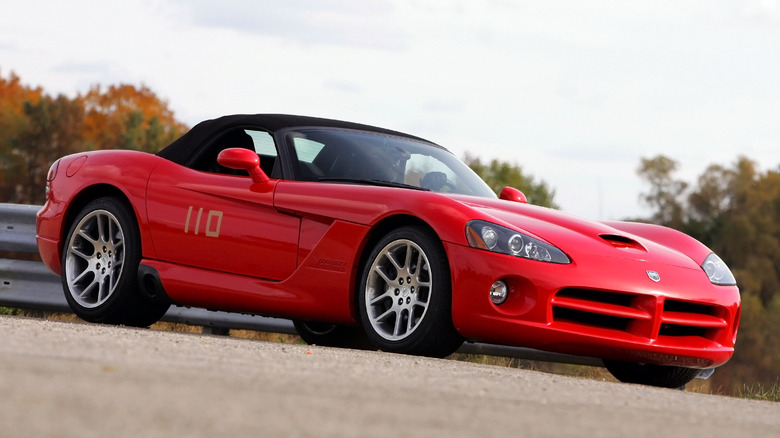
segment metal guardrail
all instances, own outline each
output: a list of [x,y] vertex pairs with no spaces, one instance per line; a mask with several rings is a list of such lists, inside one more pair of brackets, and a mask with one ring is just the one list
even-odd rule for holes
[[[63,293],[60,277],[52,273],[40,262],[0,258],[0,306],[27,309],[71,313]],[[173,306],[161,319],[165,321],[190,324],[204,327],[204,333],[225,334],[231,329],[238,329],[291,334],[297,334],[291,321],[286,319],[213,311],[204,309]],[[0,252],[13,252],[31,254],[38,252],[35,236],[35,222],[40,206],[0,203]],[[546,352],[525,348],[467,342],[458,351],[459,353],[478,354],[548,362],[553,362],[602,367],[604,363],[599,359]]]

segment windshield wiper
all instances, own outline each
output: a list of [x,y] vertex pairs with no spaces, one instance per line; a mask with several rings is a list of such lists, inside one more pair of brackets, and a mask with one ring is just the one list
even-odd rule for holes
[[358,179],[338,177],[320,177],[317,181],[324,182],[349,183],[356,184],[370,185],[388,187],[404,188],[425,191],[430,191],[429,189],[417,186],[397,182],[374,179]]

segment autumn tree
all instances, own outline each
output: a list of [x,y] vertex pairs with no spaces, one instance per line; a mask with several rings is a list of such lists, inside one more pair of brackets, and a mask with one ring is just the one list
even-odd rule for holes
[[62,156],[86,150],[118,148],[155,152],[170,143],[185,131],[186,127],[175,119],[166,102],[157,97],[148,87],[127,85],[109,86],[104,92],[102,86],[93,86],[88,93],[71,98],[64,95],[50,96],[39,87],[25,86],[17,75],[11,73],[7,79],[0,74],[0,202],[27,203],[43,203],[46,172],[54,160]]
[[177,138],[186,131],[186,126],[176,120],[166,101],[159,98],[146,86],[137,87],[125,84],[110,86],[104,91],[100,85],[95,85],[82,97],[86,111],[84,131],[87,146],[91,149],[110,149],[117,148],[156,152]]
[[0,73],[0,158],[1,156],[0,166],[0,201],[7,202],[14,190],[15,185],[14,164],[11,158],[19,147],[19,133],[27,128],[29,121],[24,114],[23,109],[26,102],[37,103],[43,92],[40,88],[33,88],[23,85],[19,77],[12,72],[7,79]]
[[9,138],[13,138],[17,131],[23,127],[27,121],[23,113],[23,109],[26,102],[37,103],[44,93],[40,87],[33,88],[23,84],[18,76],[11,72],[7,79],[0,74],[0,146],[9,146]]
[[58,157],[80,150],[82,144],[82,133],[80,129],[83,117],[83,108],[78,100],[72,100],[63,95],[55,97],[44,96],[36,103],[26,102],[23,113],[31,121],[25,129],[19,133],[18,142],[20,147],[15,148],[10,157],[11,171],[15,176],[16,183],[10,202],[42,204],[44,200],[45,177],[50,166]]
[[544,181],[535,182],[533,177],[524,174],[520,166],[507,162],[494,159],[487,163],[483,163],[479,158],[466,154],[464,158],[465,163],[486,182],[493,191],[498,194],[504,186],[508,186],[516,188],[522,191],[527,197],[529,202],[537,205],[554,208],[558,207],[554,201],[555,191],[551,189]]
[[0,195],[4,202],[28,203],[35,202],[43,203],[45,174],[51,164],[58,156],[71,151],[80,138],[78,130],[83,112],[79,104],[62,95],[54,98],[44,94],[40,87],[34,88],[23,85],[18,77],[12,72],[7,80],[0,75],[0,158]]

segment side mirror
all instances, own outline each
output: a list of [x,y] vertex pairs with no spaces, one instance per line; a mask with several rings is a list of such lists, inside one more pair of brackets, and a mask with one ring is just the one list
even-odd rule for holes
[[506,186],[501,191],[499,198],[505,200],[522,203],[528,203],[527,199],[523,192],[515,188]]
[[242,148],[229,148],[220,152],[217,158],[217,162],[221,165],[232,169],[247,170],[251,178],[254,183],[264,183],[269,181],[269,177],[264,173],[260,167],[260,160],[257,154],[253,151]]

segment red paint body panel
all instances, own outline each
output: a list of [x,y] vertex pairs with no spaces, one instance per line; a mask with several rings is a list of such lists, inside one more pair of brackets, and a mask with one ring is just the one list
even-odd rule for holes
[[[149,154],[133,151],[97,151],[67,156],[60,159],[59,170],[55,180],[57,184],[50,185],[50,191],[46,202],[37,217],[37,239],[42,257],[46,265],[58,275],[61,271],[62,241],[66,232],[66,221],[69,215],[77,214],[82,205],[73,203],[74,199],[81,193],[98,186],[106,186],[118,191],[128,200],[137,218],[141,236],[144,255],[154,257],[152,240],[147,222],[146,205],[145,199],[148,179],[151,171],[164,160]],[[41,244],[47,249],[45,251],[40,249]],[[73,161],[78,164],[72,166]]]
[[[100,151],[66,156],[58,162],[45,207],[38,214],[37,239],[43,262],[54,272],[61,273],[62,247],[69,221],[90,198],[107,194],[124,197],[134,210],[141,236],[142,264],[155,268],[167,295],[179,305],[357,325],[356,292],[362,262],[376,229],[390,219],[427,225],[444,246],[451,270],[453,322],[457,331],[467,339],[611,359],[705,368],[722,364],[732,356],[740,313],[740,296],[736,286],[714,286],[700,266],[711,250],[678,231],[645,224],[588,221],[562,212],[518,202],[395,187],[276,179],[255,184],[249,176],[234,176],[194,170],[160,156],[128,151]],[[466,239],[466,224],[473,220],[486,221],[521,232],[560,248],[572,262],[568,264],[545,263],[471,248]],[[509,286],[508,300],[499,307],[490,301],[489,290],[495,280],[504,280]],[[654,271],[662,279],[655,283],[647,271]]]
[[300,217],[280,214],[272,205],[276,180],[263,184],[253,184],[248,177],[235,177],[198,172],[167,162],[156,168],[149,180],[150,190],[147,197],[149,228],[155,247],[156,258],[177,264],[217,271],[276,280],[284,279],[295,271]]
[[433,228],[441,240],[466,244],[464,229],[467,220],[489,217],[479,214],[475,217],[472,209],[449,197],[437,193],[409,190],[400,190],[396,188],[354,185],[348,184],[280,181],[276,189],[275,198],[275,206],[284,213],[319,218],[334,218],[371,226],[392,215],[405,215],[417,217],[429,224],[438,224]]
[[160,261],[146,260],[142,263],[158,269],[166,291],[175,302],[183,305],[213,309],[312,320],[321,320],[350,325],[355,324],[351,301],[355,273],[353,269],[357,262],[352,242],[362,239],[368,231],[367,227],[338,221],[332,224],[315,249],[304,259],[295,273],[282,281],[274,281],[222,272],[217,272]]

